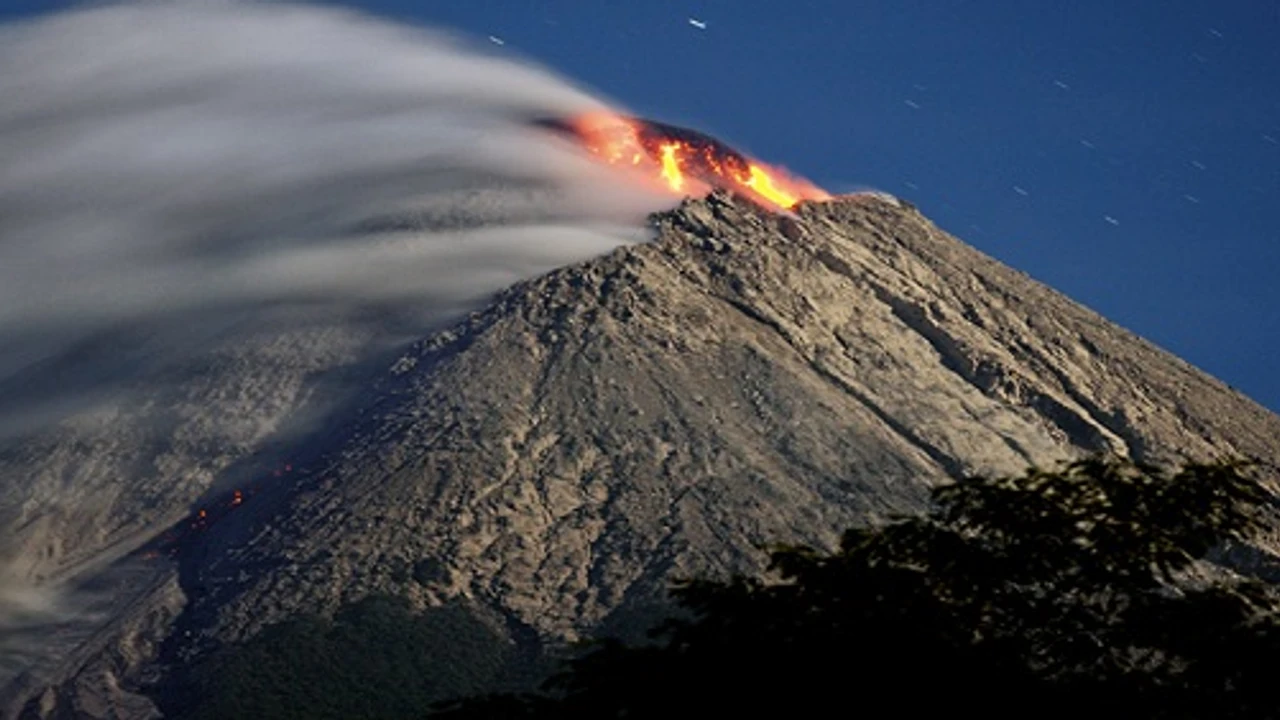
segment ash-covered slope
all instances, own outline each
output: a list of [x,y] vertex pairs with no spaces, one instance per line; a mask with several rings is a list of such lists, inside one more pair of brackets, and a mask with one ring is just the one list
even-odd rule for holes
[[[1280,461],[1280,419],[1196,369],[936,229],[913,208],[866,195],[799,207],[795,217],[778,216],[719,193],[657,218],[658,239],[515,287],[456,329],[424,341],[397,361],[331,458],[314,467],[296,497],[260,525],[222,537],[199,574],[205,589],[190,612],[218,636],[235,639],[288,612],[320,609],[373,590],[405,591],[430,603],[463,595],[551,637],[574,637],[618,611],[659,597],[671,576],[757,568],[762,544],[797,541],[827,545],[849,524],[920,506],[927,486],[967,472],[1012,472],[1104,449],[1151,461],[1236,454]],[[244,567],[272,568],[246,579]]]
[[[81,350],[82,360],[62,358],[0,383],[0,393],[20,408],[18,393],[44,394],[46,386],[76,383],[82,374],[84,386],[109,385],[104,401],[80,410],[64,421],[20,435],[0,437],[0,477],[8,481],[0,490],[0,568],[12,582],[72,575],[79,563],[96,561],[114,545],[129,547],[131,539],[184,516],[191,504],[232,464],[268,441],[287,417],[311,401],[315,375],[353,363],[359,348],[373,339],[370,333],[336,324],[332,327],[238,334],[234,343],[224,343],[199,356],[159,363],[142,339],[123,332],[112,341],[116,348],[91,347]],[[104,368],[114,365],[125,379],[118,382]]]
[[[519,637],[565,641],[607,625],[620,627],[661,597],[671,577],[759,569],[764,544],[796,541],[829,546],[848,525],[920,507],[929,485],[969,472],[1012,472],[1104,449],[1151,461],[1238,454],[1280,462],[1280,418],[1189,365],[941,232],[910,206],[875,195],[798,206],[794,215],[776,215],[719,192],[654,218],[658,239],[515,286],[458,326],[414,345],[364,395],[367,401],[320,441],[321,455],[298,450],[297,471],[184,546],[178,573],[132,609],[126,662],[117,642],[62,673],[79,681],[27,709],[50,717],[64,711],[97,682],[128,684],[142,654],[169,631],[171,638],[154,672],[171,672],[211,643],[241,640],[269,623],[300,612],[328,611],[370,592],[392,592],[426,605],[461,600]],[[105,691],[95,696],[106,705],[140,698]]]

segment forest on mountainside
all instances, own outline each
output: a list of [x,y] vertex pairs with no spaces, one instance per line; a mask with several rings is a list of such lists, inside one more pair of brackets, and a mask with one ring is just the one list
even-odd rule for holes
[[849,529],[836,552],[782,546],[771,551],[773,576],[681,581],[672,589],[673,614],[639,644],[604,638],[577,648],[537,690],[492,692],[518,676],[531,689],[530,667],[547,665],[519,656],[497,633],[458,604],[416,614],[400,599],[375,596],[348,607],[331,620],[307,618],[273,626],[252,640],[216,654],[188,675],[185,717],[340,718],[655,717],[749,711],[774,713],[888,702],[906,712],[973,711],[996,717],[1125,713],[1141,717],[1272,717],[1278,709],[1268,674],[1280,652],[1280,595],[1273,586],[1212,563],[1227,547],[1247,545],[1267,524],[1273,496],[1244,462],[1191,463],[1173,471],[1116,459],[1094,458],[1010,477],[974,477],[935,488],[930,511],[877,526]]

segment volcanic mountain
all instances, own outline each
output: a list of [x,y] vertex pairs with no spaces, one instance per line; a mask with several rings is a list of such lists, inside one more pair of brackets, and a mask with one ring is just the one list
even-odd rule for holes
[[[1240,455],[1280,464],[1280,418],[1181,360],[942,232],[906,202],[874,193],[796,204],[789,213],[769,210],[743,197],[719,191],[652,218],[656,239],[512,287],[451,328],[420,340],[384,364],[322,428],[274,445],[257,486],[223,484],[169,535],[123,561],[143,578],[94,635],[54,669],[10,686],[10,712],[31,717],[148,717],[156,708],[143,695],[214,648],[245,641],[272,623],[303,613],[329,613],[372,592],[403,596],[419,607],[461,607],[515,647],[551,646],[605,630],[629,631],[653,613],[672,577],[760,571],[764,544],[801,542],[829,548],[845,527],[921,508],[929,487],[969,473],[1006,473],[1104,451],[1152,462]],[[235,453],[210,459],[220,444],[181,444],[182,451],[135,448],[135,457],[171,495],[182,473],[230,474]],[[302,374],[269,345],[225,365],[223,383],[244,382],[268,399],[284,391],[259,381]],[[42,450],[8,456],[7,473],[45,473],[90,431],[66,428]],[[145,507],[114,496],[113,518]],[[267,415],[290,398],[244,406]]]

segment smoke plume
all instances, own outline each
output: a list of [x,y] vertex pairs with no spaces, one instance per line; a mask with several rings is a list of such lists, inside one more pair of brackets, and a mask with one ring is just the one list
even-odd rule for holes
[[30,362],[50,346],[123,321],[169,319],[200,311],[302,302],[338,305],[411,299],[445,307],[465,303],[521,277],[607,249],[636,235],[607,225],[634,220],[655,205],[581,157],[529,126],[529,118],[583,112],[601,103],[543,70],[481,51],[461,40],[336,9],[281,5],[148,3],[77,10],[0,29],[0,269],[0,373]]
[[[235,340],[236,328],[261,328],[280,319],[352,318],[392,307],[424,323],[450,317],[512,282],[644,238],[642,217],[671,202],[594,163],[570,144],[537,127],[532,120],[602,110],[605,104],[543,69],[456,37],[331,7],[217,2],[120,4],[77,9],[0,26],[0,317],[0,441],[11,442],[117,392],[118,377]],[[75,517],[77,485],[66,480],[56,496],[24,491],[25,478],[0,476],[0,632],[7,618],[24,627],[60,610],[50,586],[31,580],[38,562],[21,558],[16,528],[56,505],[65,517]],[[52,372],[71,353],[86,373]]]

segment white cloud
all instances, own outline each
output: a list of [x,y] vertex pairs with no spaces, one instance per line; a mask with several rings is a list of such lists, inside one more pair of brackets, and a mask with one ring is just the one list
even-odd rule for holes
[[[118,326],[146,329],[147,354],[196,354],[213,334],[198,331],[210,319],[231,311],[245,329],[287,308],[354,318],[367,306],[393,303],[433,317],[458,312],[515,281],[644,238],[643,216],[674,201],[643,191],[592,161],[564,140],[532,127],[529,120],[597,109],[604,103],[545,70],[493,54],[493,47],[332,8],[282,4],[150,3],[89,7],[0,26],[0,345],[0,420],[0,434],[26,430],[77,409],[78,401],[111,393],[109,385],[48,383],[60,396],[9,392],[23,368]],[[59,610],[38,588],[0,592],[0,632],[6,615],[31,619],[31,603]],[[0,561],[12,547],[11,528],[0,528]],[[7,491],[26,479],[2,477]]]
[[[598,108],[601,102],[540,68],[493,56],[460,40],[335,9],[273,4],[146,4],[83,9],[0,28],[0,246],[0,376],[29,361],[42,339],[62,343],[115,322],[171,318],[186,312],[326,297],[333,304],[360,303],[387,294],[463,301],[499,289],[494,285],[605,251],[628,238],[590,228],[636,222],[667,199],[641,195],[557,140],[529,127],[528,119]],[[396,225],[407,215],[415,219],[393,239],[373,239],[356,228]],[[463,202],[470,227],[449,228]],[[575,232],[545,232],[548,224],[575,227]]]

